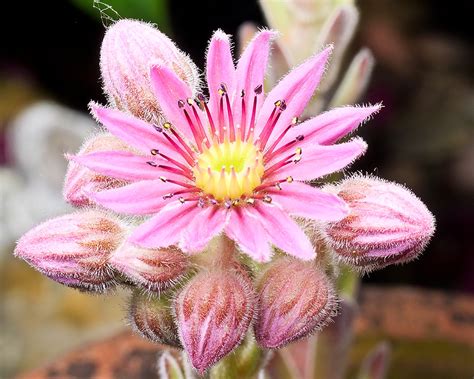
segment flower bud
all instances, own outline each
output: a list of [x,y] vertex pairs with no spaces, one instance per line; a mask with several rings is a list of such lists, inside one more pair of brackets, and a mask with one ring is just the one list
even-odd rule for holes
[[417,257],[423,250],[429,241],[435,230],[435,221],[433,216],[423,203],[410,191],[399,184],[372,177],[355,176],[342,182],[338,185],[325,187],[330,191],[344,199],[350,207],[350,214],[344,220],[334,223],[330,223],[324,226],[327,242],[333,249],[338,259],[346,263],[359,268],[364,271],[368,271],[381,268],[391,264],[407,262]]
[[142,293],[139,291],[135,291],[130,302],[130,309],[129,313],[131,322],[133,329],[144,337],[154,342],[169,345],[175,347],[181,346],[178,336],[177,328],[172,314],[170,305],[168,300],[162,296],[159,298]]
[[85,210],[52,219],[41,224],[28,232],[19,240],[14,253],[17,257],[22,258],[43,274],[56,281],[67,286],[80,289],[101,292],[114,284],[114,273],[108,263],[110,253],[116,249],[122,241],[124,234],[123,228],[116,219],[96,210]]
[[[85,196],[84,191],[95,192],[102,190],[123,186],[125,182],[117,179],[108,177],[97,173],[73,161],[70,160],[64,183],[63,194],[65,200],[74,206],[81,207],[92,205],[91,201]],[[118,150],[121,151],[130,151],[129,147],[117,138],[109,134],[104,133],[95,136],[85,142],[81,148],[77,155],[82,155],[94,152]]]
[[332,285],[323,271],[310,262],[304,262],[293,258],[285,257],[274,262],[259,278],[257,286],[257,293],[259,305],[254,329],[257,342],[265,348],[280,348],[287,344],[305,336],[325,325],[335,313],[337,308],[337,303]]
[[197,86],[199,79],[197,69],[189,57],[177,48],[169,38],[151,25],[140,21],[124,19],[117,22],[107,29],[102,45],[101,52],[100,67],[104,86],[104,90],[111,104],[118,109],[129,112],[135,116],[149,122],[159,122],[161,110],[152,89],[149,74],[151,64],[159,62],[169,67],[194,90]]
[[158,365],[159,377],[161,379],[185,379],[186,377],[183,371],[176,358],[168,351],[164,350],[160,354],[158,361]]
[[211,366],[233,350],[243,339],[253,317],[255,300],[253,291],[249,285],[247,280],[235,272],[220,271],[200,272],[185,286],[175,301],[175,309],[181,341],[193,365],[201,375]]
[[159,292],[168,289],[179,281],[187,271],[189,262],[187,256],[177,248],[173,247],[158,249],[149,249],[126,243],[113,253],[110,259],[110,264],[118,271],[124,275],[131,281],[137,285],[150,291]]
[[386,378],[387,370],[389,363],[391,351],[390,347],[387,342],[381,342],[372,349],[369,353],[364,359],[358,374],[357,379],[382,379]]

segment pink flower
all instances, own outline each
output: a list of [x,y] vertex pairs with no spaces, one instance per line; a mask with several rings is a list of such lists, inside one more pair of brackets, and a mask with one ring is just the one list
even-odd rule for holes
[[291,255],[305,260],[314,259],[314,249],[308,238],[292,217],[297,217],[336,222],[348,214],[347,204],[336,195],[325,192],[306,183],[344,168],[365,152],[367,145],[361,138],[355,138],[343,143],[333,143],[357,128],[359,124],[379,110],[380,106],[337,108],[301,123],[297,120],[313,94],[324,72],[332,47],[327,48],[291,71],[272,91],[265,95],[263,86],[271,39],[276,35],[273,31],[263,30],[256,35],[243,53],[235,68],[228,36],[221,31],[215,32],[208,48],[206,73],[209,92],[209,101],[202,94],[193,99],[191,89],[174,71],[164,64],[153,64],[150,69],[151,84],[166,121],[162,124],[151,124],[118,110],[91,105],[92,113],[112,134],[126,142],[143,155],[115,150],[79,155],[72,159],[93,171],[132,183],[119,188],[86,193],[92,201],[117,212],[134,215],[153,215],[131,234],[128,241],[147,248],[160,248],[175,244],[188,253],[204,249],[213,236],[223,232],[240,246],[241,250],[257,261],[270,261],[272,244]]

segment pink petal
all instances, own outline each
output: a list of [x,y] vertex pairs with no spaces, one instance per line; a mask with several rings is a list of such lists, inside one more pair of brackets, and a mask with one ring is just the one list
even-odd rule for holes
[[167,160],[141,156],[129,152],[121,151],[103,151],[83,155],[69,156],[68,158],[100,174],[120,179],[131,181],[150,180],[157,179],[161,176],[171,179],[183,180],[183,176],[169,172],[158,167],[153,167],[146,163],[149,161],[153,161],[158,164],[163,164],[168,165]]
[[272,253],[270,248],[268,236],[259,219],[258,215],[253,214],[249,211],[251,207],[234,207],[230,212],[230,216],[229,221],[225,227],[225,231],[229,238],[233,239],[240,247],[243,251],[253,259],[259,262],[266,262],[270,261]]
[[290,163],[270,176],[273,177],[283,178],[289,176],[296,180],[306,181],[318,178],[331,173],[339,171],[351,163],[365,152],[367,148],[367,144],[362,139],[357,137],[348,142],[330,146],[318,145],[308,146],[302,152],[302,159],[297,163]]
[[212,238],[223,230],[227,215],[227,211],[221,208],[215,207],[207,207],[197,216],[191,221],[184,231],[180,247],[181,247],[183,251],[192,252],[197,252],[203,250]]
[[259,114],[255,132],[258,137],[270,116],[274,108],[275,102],[279,100],[285,100],[286,104],[286,109],[282,112],[279,120],[275,126],[269,141],[269,145],[290,123],[295,116],[301,116],[307,104],[313,95],[316,88],[317,87],[324,72],[329,55],[333,47],[329,47],[292,70],[286,77],[281,80],[278,84],[268,95]]
[[314,249],[309,239],[299,226],[290,216],[275,205],[265,204],[257,204],[254,208],[250,208],[255,216],[258,217],[269,237],[271,242],[276,246],[291,255],[304,260],[310,260],[315,258],[315,254]]
[[304,135],[304,140],[298,145],[304,149],[305,146],[315,144],[328,145],[333,143],[355,130],[359,125],[381,109],[381,104],[374,105],[376,106],[360,107],[355,107],[351,106],[336,108],[321,114],[295,127],[289,131],[280,144],[283,145],[287,142],[294,140],[297,136]]
[[196,216],[198,217],[203,210],[197,206],[195,202],[187,202],[183,204],[178,201],[176,201],[166,206],[156,215],[136,228],[132,235],[130,236],[129,241],[143,247],[150,248],[157,248],[170,246],[178,242],[181,238],[183,230],[190,224]]
[[115,109],[105,108],[91,102],[90,106],[91,112],[98,121],[106,127],[108,131],[123,141],[145,153],[149,154],[152,149],[157,149],[161,152],[183,162],[183,158],[177,153],[172,145],[160,133],[155,130],[153,126],[135,117]]
[[223,82],[226,86],[231,102],[235,92],[236,80],[236,74],[231,51],[231,44],[228,35],[221,30],[217,30],[212,37],[208,48],[206,73],[210,97],[209,106],[213,114],[217,114],[217,112],[221,95],[219,95],[218,90]]
[[[191,141],[195,140],[192,130],[185,116],[183,109],[186,109],[194,123],[194,117],[186,99],[193,99],[193,94],[189,86],[174,73],[169,67],[158,64],[154,64],[151,68],[150,74],[153,90],[167,121],[171,123],[175,127]],[[184,102],[184,108],[180,108],[178,104],[180,100]]]
[[[277,33],[270,30],[264,30],[256,34],[243,53],[237,65],[236,74],[238,91],[244,90],[244,98],[248,108],[246,114],[245,126],[250,120],[255,88],[260,85],[264,85],[264,78],[270,51],[270,45],[271,39],[275,37]],[[235,118],[239,124],[241,121],[241,96],[235,96],[234,102]],[[257,101],[257,114],[262,105],[262,101]]]
[[300,182],[295,182],[291,183],[281,183],[282,190],[274,189],[269,190],[268,193],[272,198],[274,203],[281,205],[289,213],[293,215],[319,220],[330,221],[338,221],[347,216],[349,209],[346,203],[336,195],[325,192],[319,189]]
[[85,194],[93,201],[116,212],[135,215],[142,214],[150,214],[155,213],[165,206],[170,200],[163,199],[164,195],[174,192],[183,188],[168,182],[164,182],[160,180],[148,180],[137,182],[118,188],[96,192],[89,192]]

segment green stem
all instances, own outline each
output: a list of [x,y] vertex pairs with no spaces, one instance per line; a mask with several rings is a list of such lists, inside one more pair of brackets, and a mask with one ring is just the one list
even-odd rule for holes
[[236,354],[230,353],[220,361],[216,365],[212,367],[209,373],[209,379],[238,379],[236,359]]
[[344,378],[348,355],[352,341],[353,328],[353,324],[357,311],[357,305],[355,300],[358,290],[360,282],[360,278],[358,274],[347,267],[341,266],[341,270],[337,282],[337,288],[340,298],[340,310],[333,323],[328,326],[320,333],[316,337],[316,349],[314,357],[314,366],[311,378],[316,379],[340,379]]

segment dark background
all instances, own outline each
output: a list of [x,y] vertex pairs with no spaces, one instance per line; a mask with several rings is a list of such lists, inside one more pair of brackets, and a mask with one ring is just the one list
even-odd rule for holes
[[[415,262],[401,267],[392,267],[372,274],[363,280],[383,284],[411,284],[428,287],[459,290],[474,293],[474,244],[472,238],[474,223],[474,136],[474,117],[472,27],[473,1],[446,2],[426,0],[414,1],[360,0],[361,26],[353,43],[353,47],[370,46],[378,62],[364,102],[383,101],[385,108],[360,134],[369,141],[369,152],[352,168],[406,184],[426,203],[437,219],[437,233],[423,256]],[[90,99],[105,102],[101,89],[99,70],[99,48],[105,30],[100,22],[67,1],[45,2],[17,2],[9,2],[10,9],[0,24],[2,47],[0,51],[0,77],[26,80],[34,84],[45,96],[84,112]],[[170,1],[172,36],[180,48],[189,53],[198,66],[202,68],[205,48],[212,31],[218,28],[235,35],[239,25],[248,20],[265,26],[262,13],[254,0],[203,2]],[[2,162],[8,164],[8,156],[2,151]],[[19,110],[11,109],[11,118]],[[8,117],[1,122],[8,124]]]

